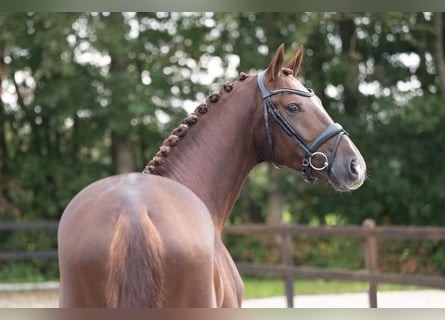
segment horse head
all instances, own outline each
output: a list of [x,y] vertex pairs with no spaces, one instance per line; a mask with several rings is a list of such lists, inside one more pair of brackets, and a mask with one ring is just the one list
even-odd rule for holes
[[341,125],[334,122],[324,108],[320,99],[309,89],[296,79],[303,59],[303,46],[299,49],[295,56],[288,62],[284,64],[284,48],[282,44],[277,50],[272,60],[266,70],[258,74],[258,85],[260,90],[263,109],[261,120],[263,133],[257,135],[261,141],[257,141],[257,145],[262,145],[265,154],[264,158],[279,166],[286,166],[302,172],[305,180],[311,182],[317,178],[327,181],[338,191],[344,191],[355,190],[363,184],[366,174],[366,164],[361,154]]

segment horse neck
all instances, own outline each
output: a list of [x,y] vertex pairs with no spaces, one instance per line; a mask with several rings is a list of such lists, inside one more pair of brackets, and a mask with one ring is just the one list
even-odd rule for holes
[[250,171],[259,161],[255,147],[253,117],[257,104],[256,83],[249,78],[242,82],[236,81],[231,92],[222,91],[216,102],[212,102],[212,95],[207,100],[208,111],[197,119],[197,123],[187,129],[187,134],[177,144],[163,160],[156,173],[175,180],[189,188],[203,200],[210,212],[217,230],[221,231],[236,201]]

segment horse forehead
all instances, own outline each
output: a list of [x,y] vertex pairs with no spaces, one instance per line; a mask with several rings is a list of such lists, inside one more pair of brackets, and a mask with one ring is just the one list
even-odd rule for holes
[[307,89],[298,79],[293,76],[285,76],[280,79],[280,80],[277,84],[277,85],[276,89],[281,88],[290,88],[305,91],[307,91]]

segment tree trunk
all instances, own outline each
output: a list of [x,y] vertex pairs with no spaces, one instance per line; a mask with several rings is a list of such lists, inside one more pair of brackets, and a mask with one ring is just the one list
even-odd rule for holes
[[133,145],[131,140],[127,134],[122,135],[112,132],[111,137],[111,141],[112,157],[113,165],[116,174],[128,173],[134,171],[134,166]]
[[344,96],[344,104],[345,112],[350,115],[355,115],[358,111],[358,72],[358,63],[362,58],[360,53],[356,51],[356,26],[352,16],[350,14],[340,13],[338,20],[339,31],[342,42],[342,51],[343,57],[351,62],[350,67],[345,76],[344,87],[345,85]]
[[440,91],[441,95],[445,95],[445,65],[443,39],[443,16],[441,12],[434,12],[433,15],[434,40],[434,59],[436,63],[437,72],[440,84]]
[[135,168],[134,150],[130,132],[130,116],[128,112],[128,93],[125,86],[121,85],[126,78],[127,72],[127,67],[129,63],[127,51],[121,48],[125,48],[126,42],[125,38],[126,34],[124,21],[121,13],[111,13],[109,19],[105,19],[108,32],[114,32],[113,40],[107,44],[110,57],[111,57],[110,72],[108,83],[110,89],[112,93],[111,97],[110,114],[113,118],[111,122],[111,147],[113,166],[117,174],[133,172]]
[[241,217],[241,221],[244,223],[251,223],[252,221],[251,213],[252,209],[251,202],[249,197],[251,190],[251,184],[249,180],[249,178],[247,178],[246,182],[242,191],[240,195],[241,205],[241,211],[240,215]]
[[3,49],[4,48],[0,47],[0,175],[4,173],[6,164],[7,164],[7,153],[6,140],[5,125],[6,123],[4,107],[3,102],[1,98],[2,94],[2,81],[4,73],[3,54]]
[[280,181],[278,171],[271,163],[268,163],[268,170],[269,190],[267,202],[267,212],[266,223],[270,225],[274,225],[282,223],[282,216],[284,205],[284,196],[282,191],[280,187]]

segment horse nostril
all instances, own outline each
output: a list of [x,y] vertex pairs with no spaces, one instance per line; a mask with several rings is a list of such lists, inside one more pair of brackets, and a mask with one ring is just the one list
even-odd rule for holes
[[360,167],[360,163],[358,159],[356,158],[355,158],[351,160],[349,167],[349,173],[351,178],[356,179],[358,178],[359,174]]

